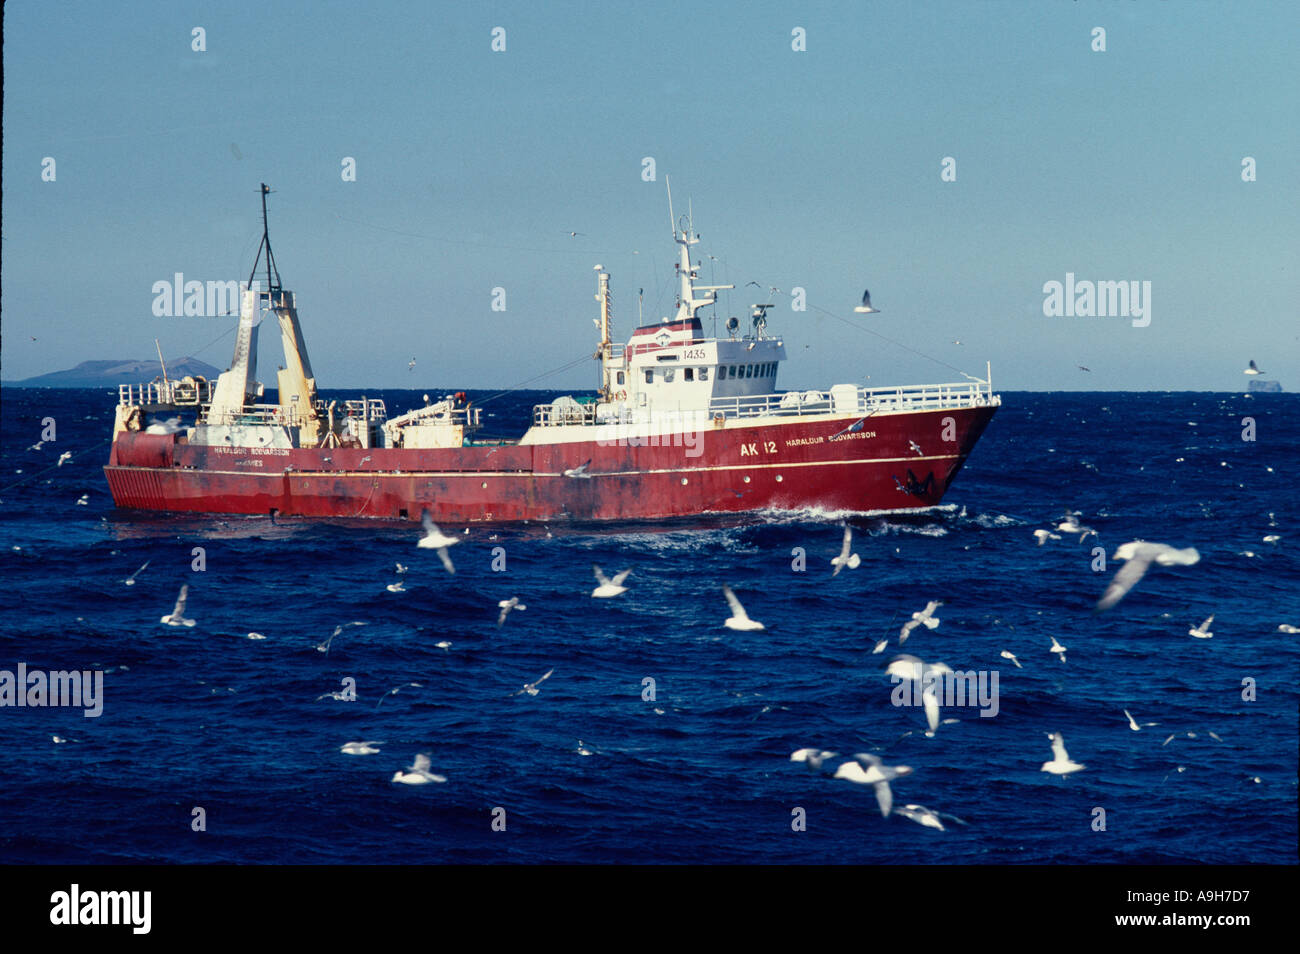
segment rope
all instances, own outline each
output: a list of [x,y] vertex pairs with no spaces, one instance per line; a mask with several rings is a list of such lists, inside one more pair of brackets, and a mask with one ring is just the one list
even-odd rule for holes
[[[61,466],[55,463],[38,472],[25,476],[19,480],[0,488],[0,493],[6,492],[31,480],[39,477]],[[77,454],[87,453],[94,451],[107,444],[111,443],[112,438],[99,442],[100,443],[76,451]]]

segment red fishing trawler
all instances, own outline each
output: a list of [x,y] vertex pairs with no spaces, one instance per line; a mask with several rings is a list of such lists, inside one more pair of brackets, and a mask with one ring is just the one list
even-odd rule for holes
[[[192,377],[121,386],[106,477],[116,506],[127,509],[340,518],[417,519],[427,509],[435,521],[478,522],[657,519],[715,513],[817,509],[856,512],[918,509],[938,505],[1001,402],[988,378],[956,383],[866,388],[849,382],[818,390],[778,392],[775,381],[786,351],[781,336],[767,333],[768,303],[756,304],[744,334],[734,316],[726,324],[727,337],[706,337],[698,314],[731,285],[701,285],[689,253],[699,240],[689,216],[673,221],[678,287],[675,316],[635,328],[626,344],[614,343],[610,274],[596,265],[600,383],[596,396],[564,397],[534,408],[531,426],[516,440],[476,440],[482,413],[459,393],[391,418],[380,399],[329,401],[319,398],[292,291],[283,289],[271,250],[262,185],[263,238],[248,282],[240,293],[240,315],[231,367],[212,381]],[[258,403],[264,392],[256,376],[257,333],[264,317],[277,321],[286,361],[277,375],[277,403]],[[252,280],[265,254],[265,287]]]

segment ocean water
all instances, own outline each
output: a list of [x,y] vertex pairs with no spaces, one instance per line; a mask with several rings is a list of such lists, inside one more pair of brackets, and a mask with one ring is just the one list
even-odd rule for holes
[[[941,507],[915,514],[847,515],[862,565],[830,576],[846,515],[812,511],[641,525],[473,527],[451,551],[458,573],[449,577],[412,524],[153,515],[115,511],[103,477],[115,392],[3,389],[0,485],[0,670],[105,670],[100,717],[71,708],[0,708],[0,857],[11,863],[739,862],[744,863],[1296,863],[1299,638],[1277,628],[1300,623],[1300,542],[1294,480],[1300,469],[1300,396],[1201,393],[1004,394],[1001,408]],[[998,671],[997,715],[953,705],[931,739],[920,708],[890,704],[894,686],[884,672],[903,620],[939,599],[938,628],[913,630],[905,650],[960,671]],[[1033,540],[1068,508],[1097,531],[1107,554],[1136,537],[1199,550],[1196,566],[1153,569],[1117,607],[1097,617],[1090,610],[1119,564],[1093,569],[1095,539]],[[921,804],[963,820],[940,831],[880,813],[871,788],[811,772],[788,757],[803,746],[876,754],[914,771],[893,783],[895,805]],[[520,392],[489,403],[489,430],[518,434],[546,392]],[[614,600],[590,600],[593,561],[610,573],[631,567],[628,592]],[[389,779],[423,752],[446,783],[406,787]],[[1085,770],[1062,778],[1043,772],[1054,731]],[[725,630],[727,583],[765,631]],[[185,582],[193,629],[159,625]],[[418,404],[419,392],[383,393],[392,414]],[[380,742],[378,755],[346,756],[339,747],[360,739]],[[58,441],[32,451],[45,416],[56,418]],[[515,595],[526,605],[497,627],[497,602]],[[408,566],[405,593],[388,593],[398,561]],[[1213,613],[1212,639],[1194,639],[1187,631]],[[355,679],[357,700],[319,699]],[[552,668],[536,697],[516,692]],[[1155,726],[1132,732],[1122,709]],[[1053,636],[1068,649],[1064,663],[1048,651]],[[206,569],[192,570],[193,548],[204,547]],[[122,581],[149,560],[133,587]]]

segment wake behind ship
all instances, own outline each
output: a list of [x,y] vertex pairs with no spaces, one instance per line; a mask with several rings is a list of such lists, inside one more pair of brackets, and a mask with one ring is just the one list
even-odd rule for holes
[[[263,239],[242,299],[231,367],[212,381],[192,377],[121,386],[106,477],[116,506],[142,510],[417,520],[425,509],[437,520],[455,522],[657,519],[708,513],[817,508],[847,511],[907,510],[938,504],[1001,402],[988,380],[881,388],[836,383],[824,390],[778,392],[775,381],[786,351],[781,336],[767,333],[768,303],[754,304],[750,328],[742,335],[737,318],[728,319],[726,338],[706,338],[698,313],[732,285],[697,285],[689,250],[700,241],[688,216],[675,221],[678,291],[675,316],[635,328],[626,344],[614,344],[610,274],[597,264],[599,393],[594,397],[562,397],[533,409],[532,423],[518,440],[475,440],[481,414],[461,393],[391,418],[380,399],[323,402],[319,397],[292,291],[283,289],[271,250],[262,185]],[[258,403],[264,391],[256,370],[258,330],[273,315],[283,340],[284,366],[277,374],[277,404]],[[265,254],[265,287],[252,280]]]

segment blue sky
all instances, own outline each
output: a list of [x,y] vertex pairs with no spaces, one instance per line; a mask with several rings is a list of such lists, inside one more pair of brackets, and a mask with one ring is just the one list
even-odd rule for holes
[[[768,326],[787,342],[782,386],[943,382],[991,363],[999,389],[1237,390],[1249,358],[1292,391],[1300,387],[1300,122],[1300,74],[1294,64],[1300,4],[1082,0],[1023,3],[654,3],[270,3],[7,3],[4,8],[3,378],[10,381],[98,358],[147,358],[157,336],[167,357],[192,354],[224,369],[234,343],[230,318],[153,316],[153,284],[178,272],[198,281],[247,278],[259,233],[257,183],[271,184],[271,233],[285,287],[296,291],[315,373],[321,387],[506,387],[594,351],[594,263],[611,270],[617,337],[630,333],[642,287],[647,321],[671,312],[673,255],[664,183],[669,175],[679,211],[692,199],[706,278],[782,288]],[[1076,279],[1151,282],[1151,320],[1043,316],[1044,282]],[[536,382],[536,386],[594,387],[594,362]],[[736,289],[717,309],[745,320],[755,289]],[[262,378],[278,364],[278,336],[262,335]],[[865,286],[881,315],[853,314]],[[957,181],[940,181],[943,157],[956,158]],[[790,309],[792,288],[806,289],[808,310]],[[493,287],[506,289],[506,312],[491,310]],[[342,158],[356,159],[356,182],[342,181]],[[1242,182],[1241,162],[1254,157],[1258,180]],[[505,52],[491,50],[493,27],[505,29]],[[1091,50],[1096,26],[1106,29],[1106,52]],[[56,160],[56,181],[41,180],[44,157]],[[656,182],[641,179],[645,156],[655,158]],[[206,52],[192,50],[193,28],[205,30]],[[806,51],[792,50],[794,28],[806,31]]]

